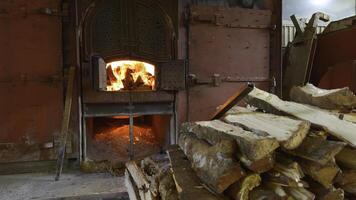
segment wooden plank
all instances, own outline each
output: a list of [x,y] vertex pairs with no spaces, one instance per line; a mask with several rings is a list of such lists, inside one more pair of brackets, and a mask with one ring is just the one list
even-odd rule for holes
[[254,86],[250,84],[247,84],[243,86],[233,95],[222,105],[219,108],[212,116],[211,118],[212,120],[217,119],[219,119],[224,116],[224,114],[228,111],[239,102],[251,91],[252,91]]
[[279,142],[282,147],[289,150],[297,148],[302,142],[308,133],[310,128],[310,123],[306,121],[297,120],[282,116],[272,115],[274,114],[252,112],[250,113],[243,113],[232,115],[226,115],[222,120],[230,124],[240,126],[255,133],[259,135],[268,135],[274,138]]
[[224,140],[236,141],[238,149],[242,154],[250,160],[255,161],[259,160],[268,156],[273,153],[275,149],[279,148],[279,144],[277,140],[267,135],[259,135],[236,126],[229,124],[223,122],[218,120],[212,121],[204,121],[184,124],[181,129],[184,133],[193,133],[200,139],[206,140],[208,142],[213,145],[217,144]]
[[229,142],[226,143],[222,142],[212,146],[203,140],[199,139],[193,134],[189,133],[187,134],[181,133],[179,140],[179,144],[181,148],[191,163],[193,168],[196,172],[198,177],[207,185],[213,190],[217,193],[221,193],[227,189],[231,185],[240,179],[244,174],[244,170],[240,167],[239,163],[236,159],[230,147],[226,148],[229,144]]
[[351,109],[356,106],[356,97],[351,90],[347,87],[335,89],[327,90],[316,87],[311,84],[307,84],[304,86],[300,86],[296,87],[296,86],[292,88],[290,94],[291,100],[297,102],[305,104],[313,105],[321,108],[334,110],[339,109]]
[[70,117],[72,105],[72,99],[74,83],[75,73],[75,67],[70,67],[69,72],[69,76],[67,85],[67,89],[66,93],[64,110],[61,129],[60,140],[60,144],[58,152],[58,156],[56,174],[55,180],[58,181],[62,172],[64,159],[65,157],[67,140],[68,136],[69,129]]
[[174,148],[167,151],[170,160],[173,176],[180,200],[222,200],[226,198],[218,196],[208,191],[203,185],[198,177],[195,173],[191,166],[189,161],[185,155],[183,151],[178,148]]
[[350,146],[356,147],[356,124],[346,121],[341,120],[336,116],[327,111],[311,106],[301,104],[293,102],[286,101],[280,100],[277,96],[261,90],[254,88],[254,90],[250,92],[246,98],[246,101],[250,104],[266,111],[276,113],[274,112],[285,113],[291,115],[303,120],[311,122],[314,126],[322,127],[329,133],[343,141],[347,142]]

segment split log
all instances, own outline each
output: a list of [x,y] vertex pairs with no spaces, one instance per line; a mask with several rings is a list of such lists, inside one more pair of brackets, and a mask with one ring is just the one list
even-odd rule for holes
[[288,149],[294,149],[298,147],[302,142],[308,133],[310,128],[310,123],[306,121],[297,120],[282,116],[272,115],[274,114],[260,113],[253,112],[251,113],[244,113],[232,115],[228,115],[222,120],[230,124],[241,126],[259,135],[264,135],[266,134],[272,137],[277,139],[280,143],[283,148]]
[[164,174],[166,175],[161,176],[160,180],[159,181],[159,192],[161,200],[178,200],[178,193],[173,179],[172,175],[170,171],[168,171]]
[[243,130],[241,127],[234,126],[223,122],[218,120],[212,121],[205,121],[186,124],[182,126],[182,130],[186,132],[194,133],[199,139],[203,139],[213,145],[218,143],[224,140],[236,141],[240,152],[246,157],[250,160],[255,161],[262,159],[268,156],[273,153],[275,149],[279,147],[278,141],[266,134],[259,135],[252,132]]
[[284,101],[278,98],[277,96],[255,88],[250,92],[246,98],[246,101],[250,104],[257,107],[269,112],[280,113],[285,113],[310,122],[315,126],[322,127],[329,133],[356,148],[356,124],[346,121],[340,120],[339,118],[327,111],[314,107],[293,102]]
[[255,188],[256,187],[260,185],[261,181],[261,177],[257,174],[251,174],[246,176],[239,181],[230,186],[228,190],[227,189],[227,193],[232,199],[237,200],[248,200],[249,198],[249,192]]
[[275,161],[274,155],[273,154],[261,159],[256,161],[252,161],[247,158],[241,154],[238,154],[238,158],[242,165],[253,172],[258,173],[258,174],[266,172],[270,170],[274,167]]
[[283,187],[277,184],[271,183],[272,182],[268,182],[264,184],[266,188],[267,188],[272,191],[280,198],[278,199],[288,200],[292,200],[291,196],[289,199],[287,192],[286,194],[286,192],[283,188]]
[[249,199],[252,200],[287,200],[286,197],[281,197],[277,195],[274,191],[261,187],[259,187],[252,190],[249,195]]
[[286,187],[284,188],[288,195],[289,195],[295,199],[296,200],[313,200],[315,199],[315,195],[306,189],[302,187]]
[[150,190],[149,191],[150,186],[149,182],[146,178],[142,170],[137,165],[134,161],[130,161],[126,163],[126,167],[131,176],[135,183],[138,189],[139,193],[140,199],[145,200],[150,200],[155,199],[152,194]]
[[198,177],[200,177],[203,182],[213,189],[216,193],[221,193],[225,190],[231,185],[240,179],[244,174],[244,172],[241,168],[238,162],[234,157],[233,152],[231,152],[230,142],[225,143],[222,141],[216,145],[212,146],[203,140],[198,139],[194,134],[181,134],[179,140],[179,144],[190,161],[191,161],[193,169],[197,172]]
[[247,105],[247,107],[235,106],[233,106],[227,113],[226,111],[226,115],[231,115],[245,113],[251,113],[256,111],[258,109],[254,107],[252,107]]
[[330,187],[332,188],[326,188],[319,183],[307,177],[307,180],[309,184],[309,190],[316,195],[316,199],[319,200],[344,200],[344,191],[340,188]]
[[[356,183],[351,183],[353,184],[349,184],[341,186],[342,189],[346,192],[354,196],[352,197],[355,198],[356,194]],[[351,198],[349,199],[351,200]]]
[[291,100],[297,102],[305,104],[313,105],[321,108],[328,109],[351,109],[356,106],[356,97],[353,93],[348,87],[336,89],[327,90],[318,88],[311,84],[306,85],[301,87],[300,86],[291,88],[290,96]]
[[339,142],[326,140],[320,137],[306,137],[301,145],[296,149],[291,151],[286,151],[289,153],[296,156],[312,161],[316,162],[322,165],[326,164],[332,160],[334,160],[335,155],[336,155],[343,149],[346,144],[342,142]]
[[127,190],[130,200],[140,200],[139,192],[138,189],[131,176],[127,169],[125,171],[125,185],[127,189]]
[[341,170],[340,169],[336,164],[335,162],[331,161],[325,165],[321,165],[315,162],[305,160],[298,161],[298,162],[302,167],[303,171],[308,175],[314,180],[322,185],[327,188],[332,188],[333,184],[335,178]]
[[353,169],[356,170],[356,161],[355,157],[356,153],[356,150],[348,147],[346,147],[338,153],[335,157],[336,158],[336,162],[341,166],[349,169]]
[[339,185],[344,185],[356,183],[356,170],[343,170],[342,173],[341,173],[336,177],[335,182],[336,183]]
[[298,163],[288,159],[279,156],[277,160],[277,162],[272,170],[267,173],[267,175],[269,178],[269,182],[282,186],[295,187],[302,187],[307,185],[301,180],[304,176],[304,174],[302,170],[300,165]]
[[172,173],[173,177],[177,190],[179,199],[182,200],[224,200],[224,198],[216,195],[208,191],[203,185],[200,180],[191,167],[190,163],[186,156],[185,156],[183,151],[177,148],[175,148],[167,151],[170,160]]

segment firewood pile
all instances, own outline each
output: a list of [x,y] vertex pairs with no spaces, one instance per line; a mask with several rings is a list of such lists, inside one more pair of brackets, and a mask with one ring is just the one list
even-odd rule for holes
[[311,200],[315,199],[328,200],[356,199],[356,119],[352,111],[356,104],[356,96],[347,88],[328,90],[323,90],[310,85],[302,87],[294,87],[291,92],[291,101],[283,101],[273,94],[254,88],[243,100],[249,105],[245,107],[236,106],[231,109],[219,120],[184,123],[180,128],[179,146],[173,147],[167,151],[168,158],[158,160],[147,158],[141,162],[141,168],[134,162],[127,163],[126,178],[129,191],[130,199],[195,200]]

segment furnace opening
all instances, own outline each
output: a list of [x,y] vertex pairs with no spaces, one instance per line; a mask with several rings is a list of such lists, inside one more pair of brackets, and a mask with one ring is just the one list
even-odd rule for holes
[[88,156],[91,160],[100,161],[106,160],[111,161],[117,161],[124,162],[130,159],[134,159],[143,158],[149,155],[161,152],[168,144],[168,139],[170,128],[170,123],[171,115],[138,115],[133,117],[133,135],[132,139],[133,149],[130,148],[130,125],[129,116],[99,117],[87,118],[86,122],[87,124],[87,136]]
[[155,66],[151,64],[144,62],[132,60],[122,60],[120,61],[111,62],[106,64],[107,84],[106,90],[109,91],[132,90],[137,90],[141,91],[150,90],[155,90],[156,85],[155,70]]

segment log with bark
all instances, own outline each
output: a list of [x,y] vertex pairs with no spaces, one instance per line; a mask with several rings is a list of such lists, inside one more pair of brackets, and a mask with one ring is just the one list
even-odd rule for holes
[[249,174],[241,179],[241,180],[230,186],[228,190],[227,189],[227,193],[232,199],[237,200],[248,200],[249,198],[249,192],[260,185],[261,181],[261,177],[257,174]]
[[297,102],[317,106],[321,108],[334,110],[335,109],[351,109],[356,106],[356,97],[351,90],[347,87],[336,89],[327,90],[318,88],[311,84],[306,85],[301,87],[301,86],[294,87],[291,89],[290,96],[291,100]]
[[303,182],[302,179],[304,176],[304,174],[300,165],[292,160],[280,155],[278,155],[277,162],[272,170],[267,173],[267,175],[269,182],[282,186],[295,187],[302,187],[307,185]]
[[290,200],[286,198],[288,197],[281,197],[277,195],[274,191],[267,188],[261,187],[259,187],[252,190],[249,195],[249,199],[252,200]]
[[143,170],[133,161],[130,161],[126,163],[126,166],[127,170],[135,183],[135,184],[137,187],[139,194],[141,200],[151,200],[155,199],[154,194],[153,196],[152,191],[149,190],[150,186],[150,184],[145,175],[144,174]]
[[296,149],[291,151],[286,151],[289,153],[296,156],[312,161],[316,162],[322,165],[324,165],[334,159],[335,155],[336,155],[344,148],[346,144],[342,142],[332,141],[326,140],[320,137],[306,137],[302,144]]
[[267,156],[266,157],[256,161],[252,161],[247,158],[240,153],[238,153],[238,158],[240,162],[243,166],[244,167],[252,171],[252,172],[259,173],[259,174],[262,173],[266,172],[270,170],[274,167],[275,161],[274,154]]
[[288,187],[284,188],[288,195],[292,197],[293,199],[298,200],[313,200],[315,199],[315,195],[313,193],[306,189],[302,187]]
[[341,120],[336,116],[328,111],[323,110],[312,106],[305,105],[298,103],[280,100],[277,96],[261,90],[254,88],[254,90],[250,92],[246,98],[245,98],[248,103],[254,106],[262,109],[268,112],[277,113],[282,113],[291,115],[302,120],[309,121],[315,126],[322,127],[329,133],[341,140],[347,142],[350,146],[356,147],[356,124],[347,121]]
[[193,168],[196,172],[203,182],[213,189],[216,193],[221,193],[225,190],[231,185],[240,179],[244,175],[244,171],[240,166],[238,161],[235,158],[230,146],[232,144],[228,141],[223,141],[213,146],[203,140],[198,139],[195,135],[190,133],[186,134],[182,133],[179,139],[179,144],[185,154],[191,162]]
[[346,147],[340,151],[335,157],[337,163],[341,166],[348,169],[352,169],[356,170],[356,161],[355,157],[356,153],[356,149],[348,148],[350,147]]
[[322,185],[327,188],[331,188],[333,185],[335,177],[341,172],[340,168],[338,167],[334,161],[330,161],[330,162],[324,165],[321,165],[318,163],[306,160],[299,160],[298,162],[302,167],[303,171],[308,175],[314,180]]
[[135,183],[127,169],[125,171],[125,184],[130,200],[140,200],[140,195],[137,187]]
[[173,177],[177,190],[179,199],[182,200],[224,200],[225,198],[212,193],[207,190],[202,183],[192,168],[190,163],[186,156],[185,156],[183,151],[178,148],[173,148],[167,151],[170,160]]
[[268,135],[276,139],[280,143],[282,147],[289,150],[297,148],[302,142],[308,133],[310,128],[310,123],[306,121],[297,120],[293,119],[287,117],[264,113],[250,112],[252,113],[244,113],[232,115],[228,115],[223,118],[223,121],[234,125],[241,126],[246,129],[251,131],[259,135]]
[[279,146],[278,141],[267,134],[258,134],[248,131],[236,126],[229,124],[223,122],[218,120],[212,121],[204,121],[200,122],[188,123],[184,124],[181,131],[187,133],[193,133],[200,139],[206,140],[208,142],[213,145],[217,144],[222,141],[226,140],[237,143],[238,149],[243,155],[250,160],[255,161],[262,159],[268,156],[274,152]]

